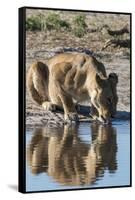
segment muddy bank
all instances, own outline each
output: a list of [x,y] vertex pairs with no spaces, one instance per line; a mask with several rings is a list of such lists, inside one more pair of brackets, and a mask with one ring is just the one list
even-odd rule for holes
[[[64,115],[63,112],[55,111],[57,112],[46,111],[35,109],[35,110],[28,112],[30,111],[27,111],[26,124],[26,129],[28,130],[40,127],[48,126],[51,127],[62,127],[65,123],[64,119]],[[112,119],[112,122],[117,121],[129,121],[130,119],[130,112],[122,111],[117,111],[116,117]],[[88,114],[86,116],[85,111],[82,115],[82,113],[80,114],[79,112],[79,122],[77,123],[83,123],[81,122],[89,123],[93,123],[92,119],[90,118]],[[90,108],[87,109],[90,110]],[[101,122],[96,122],[99,123]]]

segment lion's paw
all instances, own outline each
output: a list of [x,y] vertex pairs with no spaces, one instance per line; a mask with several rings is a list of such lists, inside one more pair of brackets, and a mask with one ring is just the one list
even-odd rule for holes
[[43,107],[45,111],[55,111],[56,109],[56,105],[50,102],[44,102],[42,103],[42,107]]
[[76,122],[80,120],[79,119],[77,113],[73,112],[68,112],[70,113],[65,114],[65,119],[66,123]]

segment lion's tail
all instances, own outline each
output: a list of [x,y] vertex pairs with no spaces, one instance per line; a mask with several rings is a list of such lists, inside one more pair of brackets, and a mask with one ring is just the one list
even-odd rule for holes
[[29,93],[30,94],[32,98],[37,104],[42,105],[43,102],[48,100],[48,86],[49,72],[48,68],[44,63],[40,62],[35,62],[35,63],[31,65],[28,71],[27,76],[27,86]]

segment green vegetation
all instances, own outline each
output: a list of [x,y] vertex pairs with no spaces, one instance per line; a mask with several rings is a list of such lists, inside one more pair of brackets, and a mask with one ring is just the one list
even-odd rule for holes
[[85,21],[86,18],[85,15],[79,15],[77,16],[76,16],[73,22],[74,25],[73,32],[74,35],[81,38],[82,37],[86,34],[87,30],[86,32],[87,25]]
[[80,38],[84,36],[86,33],[85,29],[84,29],[81,27],[76,27],[73,29],[73,33],[75,36]]
[[61,19],[59,15],[54,13],[50,13],[46,18],[45,16],[40,14],[40,15],[28,17],[26,21],[26,30],[32,31],[36,31],[57,30],[63,29],[65,30],[70,29],[70,24],[64,20]]
[[79,15],[77,16],[76,16],[73,22],[74,22],[74,25],[85,29],[87,28],[87,25],[85,21],[86,19],[85,15]]
[[63,28],[64,29],[70,29],[70,27],[69,23],[64,20],[62,20],[58,14],[52,13],[53,14],[49,14],[45,20],[45,28],[48,30],[58,30]]
[[26,21],[26,30],[31,31],[49,31],[54,30],[58,31],[61,30],[72,31],[73,34],[77,37],[82,37],[86,34],[87,30],[87,25],[85,21],[85,15],[80,15],[76,16],[74,20],[73,21],[72,28],[71,25],[65,20],[61,19],[60,15],[55,13],[50,13],[46,16],[42,14],[41,14],[34,16],[33,15],[27,18]]
[[43,21],[40,15],[36,15],[38,16],[32,16],[27,18],[26,23],[26,30],[33,31],[38,31],[42,30],[43,22]]

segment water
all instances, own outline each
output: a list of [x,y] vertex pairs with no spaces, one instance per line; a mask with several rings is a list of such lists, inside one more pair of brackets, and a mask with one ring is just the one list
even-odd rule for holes
[[27,159],[26,166],[26,191],[40,191],[57,190],[79,188],[91,188],[115,186],[124,186],[130,185],[130,126],[129,122],[123,121],[118,121],[120,122],[115,122],[111,125],[104,125],[93,123],[94,124],[86,123],[81,123],[78,125],[67,126],[56,128],[58,127],[49,127],[39,128],[32,131],[28,131],[26,134],[26,155]]

